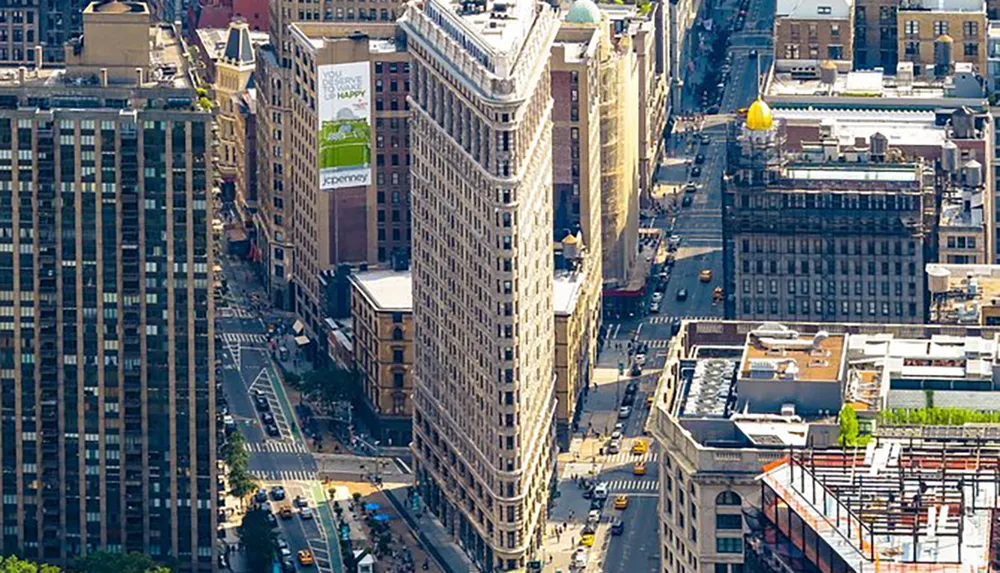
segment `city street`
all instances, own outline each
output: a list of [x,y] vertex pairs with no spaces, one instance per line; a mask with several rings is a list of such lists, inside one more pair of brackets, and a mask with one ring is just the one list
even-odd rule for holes
[[[269,353],[264,320],[249,310],[252,279],[244,269],[225,261],[223,265],[231,290],[228,303],[218,314],[216,329],[223,351],[216,353],[222,368],[221,382],[231,415],[237,427],[246,438],[250,470],[266,489],[278,484],[284,487],[289,501],[302,494],[318,517],[307,520],[299,518],[298,513],[289,520],[279,520],[281,537],[287,541],[293,556],[301,549],[311,549],[315,558],[317,570],[322,573],[340,573],[340,559],[331,559],[331,551],[339,551],[332,513],[326,501],[326,492],[317,478],[317,464],[305,443],[294,417],[293,408],[285,393]],[[253,395],[265,396],[268,406],[266,413],[273,417],[281,436],[267,436],[262,419],[266,412],[255,406]]]

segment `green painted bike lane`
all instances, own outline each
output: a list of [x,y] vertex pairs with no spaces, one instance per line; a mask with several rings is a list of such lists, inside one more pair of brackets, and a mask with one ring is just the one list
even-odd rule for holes
[[[329,505],[326,492],[321,483],[314,483],[312,487],[313,495],[317,503],[317,509],[326,543],[331,567],[334,573],[343,573],[344,569],[338,534],[332,511]],[[274,365],[273,358],[268,356],[269,380],[288,423],[294,441],[298,442],[305,446],[304,442],[299,431],[299,425],[292,406],[289,402],[283,387],[283,382],[280,376],[280,370]]]

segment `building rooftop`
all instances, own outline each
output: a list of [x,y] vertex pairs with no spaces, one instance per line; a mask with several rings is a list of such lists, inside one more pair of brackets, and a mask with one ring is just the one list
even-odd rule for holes
[[587,273],[580,271],[575,272],[567,271],[557,271],[554,278],[553,301],[554,312],[556,316],[566,316],[572,314],[575,308],[584,284],[587,278]]
[[534,0],[425,0],[423,7],[424,13],[444,29],[446,33],[482,62],[492,61],[491,55],[512,55],[518,52],[531,29],[539,3]]
[[288,27],[291,33],[300,39],[302,43],[317,50],[322,49],[327,42],[342,42],[347,40],[360,41],[367,40],[369,45],[369,52],[375,54],[387,54],[405,51],[405,45],[397,41],[398,30],[395,23],[375,22],[354,23],[334,22],[295,22]]
[[[831,549],[834,558],[827,563],[843,562],[850,571],[891,571],[900,573],[963,572],[987,573],[990,569],[989,555],[994,555],[996,542],[991,535],[999,491],[994,476],[1000,465],[1000,450],[994,445],[968,445],[916,438],[908,440],[879,439],[862,450],[831,449],[794,451],[785,460],[770,467],[760,478],[770,491],[765,491],[763,510],[771,523],[787,522],[792,512]],[[805,552],[815,558],[814,544]]]
[[853,0],[777,0],[776,18],[785,18],[809,20],[844,19],[850,18]]
[[843,145],[854,145],[858,139],[869,140],[874,134],[879,133],[886,137],[889,147],[916,146],[929,146],[940,147],[946,139],[947,129],[936,122],[936,114],[932,111],[901,111],[842,109],[788,109],[780,108],[773,111],[774,117],[791,125],[804,123],[813,124],[822,124],[829,128],[829,135]]
[[[218,61],[224,56],[230,34],[230,29],[226,28],[198,28],[196,32],[208,58],[213,61]],[[247,30],[250,42],[254,47],[269,42],[269,37],[267,32]]]
[[960,324],[977,325],[986,323],[985,317],[995,313],[1000,313],[1000,265],[952,265],[935,263],[926,265],[929,289],[934,298],[931,315],[932,322],[947,324]]
[[413,308],[412,285],[411,271],[377,270],[358,272],[350,276],[351,280],[367,298],[375,309],[380,311],[411,312]]
[[979,0],[908,0],[900,4],[899,10],[927,11],[936,12],[981,12],[985,14],[985,3]]
[[824,331],[820,331],[811,336],[805,336],[796,331],[776,323],[768,323],[749,333],[740,366],[740,377],[757,380],[792,381],[821,381],[837,382],[839,377],[845,340],[844,335],[830,335]]
[[961,62],[955,64],[955,74],[945,78],[936,78],[927,75],[915,76],[913,62],[899,62],[894,76],[879,70],[853,71],[829,75],[824,79],[818,69],[812,77],[786,71],[779,71],[771,75],[765,90],[765,97],[773,107],[844,107],[850,109],[876,109],[933,110],[947,102],[959,105],[982,106],[985,94],[983,81],[970,64]]

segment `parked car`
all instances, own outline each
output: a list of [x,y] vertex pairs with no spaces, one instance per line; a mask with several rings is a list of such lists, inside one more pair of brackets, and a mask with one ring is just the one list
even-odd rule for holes
[[266,424],[266,430],[267,434],[271,437],[280,437],[281,434],[279,428],[274,424]]
[[618,418],[621,419],[627,419],[631,414],[631,407],[627,406],[619,407]]
[[303,496],[299,495],[295,497],[294,502],[295,507],[301,508],[308,507],[308,502]]
[[704,163],[706,158],[704,154],[700,153],[698,153],[695,158],[693,162],[697,165],[700,165]]
[[688,291],[686,289],[682,288],[677,291],[676,295],[676,299],[679,301],[684,301],[686,300],[688,295]]
[[630,406],[634,405],[635,399],[635,394],[624,394],[622,401],[622,406]]
[[701,173],[701,167],[697,165],[692,168],[691,172],[691,176],[695,178],[700,177]]
[[268,497],[268,493],[266,489],[260,488],[256,493],[254,497],[254,501],[258,503],[263,503],[267,501]]
[[314,516],[312,508],[308,507],[303,507],[300,511],[300,517],[304,520],[308,520],[313,519]]
[[660,312],[660,302],[656,301],[650,305],[649,312],[653,314],[656,314]]
[[681,203],[682,207],[689,207],[693,204],[693,200],[691,195],[685,195],[682,199]]
[[611,534],[615,536],[623,535],[624,527],[623,521],[619,518],[616,518],[612,523],[611,528]]

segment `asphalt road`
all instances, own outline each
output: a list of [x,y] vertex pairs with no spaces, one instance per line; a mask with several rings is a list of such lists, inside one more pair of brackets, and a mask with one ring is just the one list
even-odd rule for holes
[[[224,266],[232,290],[230,303],[216,323],[217,334],[222,342],[222,352],[216,354],[222,362],[222,384],[230,412],[237,426],[246,438],[251,473],[267,488],[277,485],[285,487],[288,503],[300,494],[307,499],[314,510],[314,519],[302,519],[297,511],[290,520],[279,520],[280,536],[288,542],[293,559],[299,550],[310,549],[313,553],[317,565],[302,570],[330,573],[335,571],[327,544],[332,528],[332,518],[326,505],[317,503],[322,497],[322,488],[317,489],[317,463],[302,441],[301,433],[295,426],[292,406],[284,395],[277,373],[269,356],[263,320],[245,310],[248,304],[245,275],[241,269],[232,267],[226,262]],[[254,391],[268,397],[268,413],[274,417],[281,436],[272,438],[266,435],[262,421],[263,412],[257,410],[251,396]]]
[[[703,130],[711,141],[703,145],[692,136],[690,142],[674,142],[671,156],[692,159],[699,153],[705,155],[700,177],[691,177],[687,169],[661,169],[661,175],[676,177],[675,183],[696,182],[699,186],[690,207],[682,207],[673,221],[665,217],[652,223],[662,228],[667,236],[673,234],[681,237],[681,245],[675,255],[675,263],[666,286],[661,312],[623,322],[613,343],[625,344],[633,336],[649,344],[646,370],[662,369],[666,359],[665,353],[671,334],[671,323],[674,318],[723,318],[725,312],[724,305],[713,301],[713,287],[725,285],[724,275],[722,197],[722,177],[725,167],[726,124],[720,124]],[[751,0],[744,30],[730,36],[729,50],[733,57],[733,67],[720,105],[722,112],[730,112],[749,105],[758,95],[758,60],[760,73],[765,74],[772,62],[771,37],[775,0]],[[625,524],[624,534],[611,538],[602,570],[606,573],[654,572],[659,570],[657,500],[655,490],[648,499],[639,493],[622,516]],[[615,480],[614,471],[627,472],[631,466],[624,466],[619,470],[606,468],[601,477],[603,481]],[[705,269],[712,271],[712,279],[702,283],[698,274]],[[684,288],[688,295],[686,300],[678,302],[676,294]],[[655,480],[657,476],[651,472],[646,478]],[[653,471],[657,464],[649,464],[648,468]],[[751,58],[750,51],[756,50],[756,56]]]

